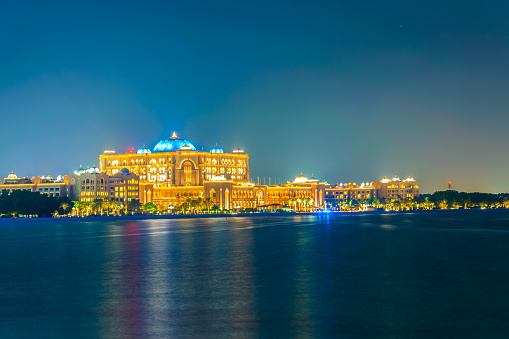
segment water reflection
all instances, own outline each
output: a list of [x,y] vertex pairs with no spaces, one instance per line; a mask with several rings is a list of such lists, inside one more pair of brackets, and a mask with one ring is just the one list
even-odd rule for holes
[[123,323],[123,315],[121,310],[124,299],[123,282],[123,260],[119,260],[125,257],[124,252],[124,237],[118,237],[122,230],[115,228],[108,227],[110,237],[105,238],[106,241],[104,254],[105,258],[100,270],[101,274],[100,282],[101,282],[100,304],[98,308],[99,332],[101,338],[112,338],[119,335],[120,331],[123,330],[122,321]]
[[299,231],[297,235],[295,243],[295,264],[296,262],[295,276],[293,279],[293,284],[289,286],[293,291],[294,298],[293,303],[293,313],[291,326],[295,333],[295,337],[300,338],[309,338],[314,336],[312,334],[315,327],[314,320],[315,320],[313,299],[316,277],[314,270],[313,256],[314,242],[311,234],[307,231]]
[[[21,228],[0,226],[0,321],[3,337],[76,337],[85,336],[106,338],[131,337],[278,337],[361,337],[372,335],[383,337],[429,336],[431,328],[437,336],[463,335],[501,337],[507,330],[506,316],[509,298],[505,292],[508,279],[507,212],[499,211],[476,213],[467,211],[463,214],[451,211],[448,219],[439,214],[404,214],[275,218],[174,220],[108,221],[23,224]],[[391,225],[390,231],[382,225]]]
[[[167,250],[170,244],[170,236],[169,232],[151,232],[151,236],[145,238],[143,251],[145,252],[144,261],[145,270],[143,280],[144,278],[145,314],[145,323],[146,327],[144,333],[152,337],[175,337],[177,333],[174,331],[174,327],[167,325],[174,323],[172,313],[175,308],[175,290],[173,274],[174,269]],[[151,221],[146,223],[151,231],[159,229],[157,222]]]
[[229,265],[231,268],[231,302],[229,313],[229,321],[233,327],[233,335],[240,336],[244,333],[257,330],[257,323],[258,319],[255,310],[255,288],[253,258],[253,232],[250,230],[243,230],[242,227],[245,221],[241,219],[237,219],[232,226],[235,231],[231,233],[231,239],[228,245],[228,249],[230,256]]

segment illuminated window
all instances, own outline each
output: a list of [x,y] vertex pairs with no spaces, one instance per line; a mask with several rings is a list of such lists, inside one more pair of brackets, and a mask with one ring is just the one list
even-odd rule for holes
[[186,185],[191,185],[192,178],[191,171],[191,167],[190,165],[186,165],[185,167],[184,165],[184,173],[185,181]]

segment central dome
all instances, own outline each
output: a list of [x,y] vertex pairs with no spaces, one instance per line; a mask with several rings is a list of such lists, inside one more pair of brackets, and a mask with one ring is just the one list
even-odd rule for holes
[[194,145],[190,142],[177,136],[175,132],[174,132],[171,138],[159,141],[157,145],[154,147],[153,152],[164,152],[182,150],[180,149],[187,150],[191,150],[195,151],[196,149]]

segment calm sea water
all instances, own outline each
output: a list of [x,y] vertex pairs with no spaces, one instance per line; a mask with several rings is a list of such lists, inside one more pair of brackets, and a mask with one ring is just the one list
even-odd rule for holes
[[241,338],[424,337],[509,337],[509,211],[485,210],[370,215],[270,217],[185,220],[0,220],[0,338]]

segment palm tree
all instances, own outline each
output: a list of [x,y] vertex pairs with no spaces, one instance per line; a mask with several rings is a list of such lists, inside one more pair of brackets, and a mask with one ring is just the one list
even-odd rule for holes
[[354,211],[358,209],[359,207],[359,203],[358,201],[354,199],[350,199],[349,203],[348,204],[350,208],[350,210]]
[[202,204],[201,198],[197,198],[199,199],[195,199],[191,200],[190,205],[191,208],[193,212],[193,214],[195,214],[199,211]]
[[146,202],[148,203],[143,204],[140,209],[144,211],[148,211],[152,213],[155,213],[153,212],[157,211],[157,206],[151,202]]
[[133,210],[137,212],[140,205],[138,200],[136,199],[131,199],[127,204],[127,210],[133,212]]
[[190,205],[191,199],[188,199],[180,205],[181,208],[183,213],[185,214],[190,209]]
[[78,216],[82,213],[80,213],[82,209],[82,202],[77,201],[75,202],[74,203],[73,210],[74,210],[77,216]]
[[297,200],[295,199],[290,199],[292,198],[288,199],[287,204],[291,206],[293,205],[293,209],[295,212],[296,208]]
[[376,208],[379,208],[381,204],[380,201],[380,199],[376,197],[375,197],[372,202],[372,206]]
[[423,202],[424,209],[428,210],[432,210],[434,207],[434,203],[430,201],[429,197],[426,197],[424,203]]
[[301,208],[301,203],[303,202],[302,198],[297,198],[296,201],[296,210],[298,209],[300,212]]
[[68,214],[66,213],[70,208],[70,204],[66,202],[63,202],[60,206],[61,209],[63,210],[64,214]]
[[114,213],[117,209],[118,211],[119,202],[116,200],[112,198],[109,202],[109,209],[110,207],[113,211]]
[[509,208],[509,199],[508,197],[504,197],[502,200],[502,204],[504,208]]
[[214,206],[214,201],[210,198],[205,198],[204,200],[203,198],[203,203],[205,207],[206,209],[207,207],[207,213],[210,213],[210,209]]
[[179,212],[184,212],[183,204],[179,205],[175,207],[175,211],[176,213]]
[[93,202],[93,206],[96,213],[97,213],[98,210],[102,216],[103,213],[103,208],[104,204],[103,199],[95,199]]
[[442,209],[447,209],[448,207],[448,201],[444,199],[445,200],[440,201],[439,206]]
[[386,199],[384,203],[384,209],[387,211],[393,210],[394,208],[394,199]]
[[306,205],[307,203],[308,207],[311,206],[313,207],[313,211],[314,211],[314,207],[317,207],[315,206],[314,205],[314,199],[310,198],[307,198],[306,201]]
[[124,207],[122,203],[118,203],[115,207],[115,208],[118,212],[119,215],[120,213],[123,209]]

